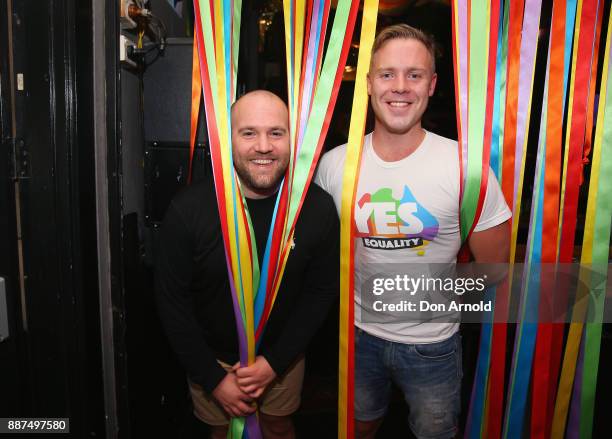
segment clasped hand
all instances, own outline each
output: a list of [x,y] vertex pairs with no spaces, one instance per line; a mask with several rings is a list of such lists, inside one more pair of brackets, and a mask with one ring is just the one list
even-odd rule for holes
[[239,363],[235,364],[213,391],[213,395],[229,415],[235,417],[243,417],[252,414],[256,409],[254,402],[265,390],[268,385],[276,378],[276,374],[267,361],[263,356],[257,356],[255,363],[247,367],[240,367]]
[[247,367],[239,367],[239,364],[235,365],[234,368],[237,378],[238,385],[242,391],[254,399],[258,398],[264,391],[268,385],[276,378],[276,374],[266,359],[262,356],[257,356],[255,362],[251,365]]

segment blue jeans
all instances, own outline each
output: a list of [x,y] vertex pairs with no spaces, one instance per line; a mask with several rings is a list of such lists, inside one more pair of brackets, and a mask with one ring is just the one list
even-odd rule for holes
[[440,342],[428,344],[405,344],[388,341],[369,334],[359,328],[355,328],[355,418],[360,421],[373,421],[384,417],[388,407],[392,381],[400,388],[409,407],[408,423],[415,436],[420,439],[440,439],[453,438],[457,432],[461,401],[462,355],[460,334],[456,333],[448,339]]

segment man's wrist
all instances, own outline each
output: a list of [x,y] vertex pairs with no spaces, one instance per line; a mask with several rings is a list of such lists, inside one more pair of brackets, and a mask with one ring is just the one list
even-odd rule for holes
[[273,355],[268,352],[268,353],[260,355],[261,357],[265,359],[272,371],[274,372],[275,376],[279,376],[282,374],[280,373],[279,372],[279,363]]
[[227,371],[223,367],[217,363],[213,369],[207,371],[201,375],[192,379],[192,380],[200,385],[208,394],[212,394],[219,385],[227,375]]
[[271,365],[267,358],[265,356],[261,355],[260,357],[266,364],[269,371],[272,375],[272,380],[278,376],[277,372],[274,369]]

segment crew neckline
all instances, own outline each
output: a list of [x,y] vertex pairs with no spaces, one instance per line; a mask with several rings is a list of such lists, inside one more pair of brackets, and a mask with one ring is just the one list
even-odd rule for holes
[[391,162],[383,160],[374,150],[372,141],[373,133],[368,134],[365,140],[365,151],[373,160],[376,164],[384,168],[395,168],[400,167],[406,163],[413,160],[420,155],[422,155],[428,144],[429,144],[430,132],[425,129],[425,136],[417,148],[409,155],[397,161],[391,161]]
[[271,203],[274,204],[276,203],[276,199],[278,195],[278,191],[275,192],[275,193],[267,197],[259,198],[250,198],[246,196],[245,197],[246,202],[249,204],[253,203],[254,204],[259,204],[259,205]]

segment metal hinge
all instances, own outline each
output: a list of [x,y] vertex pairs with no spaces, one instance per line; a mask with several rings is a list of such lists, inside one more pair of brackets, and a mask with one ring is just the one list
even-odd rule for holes
[[11,156],[11,164],[10,175],[12,179],[27,179],[31,177],[30,154],[23,139],[13,139],[15,138],[9,140],[9,146],[11,149],[10,158]]

